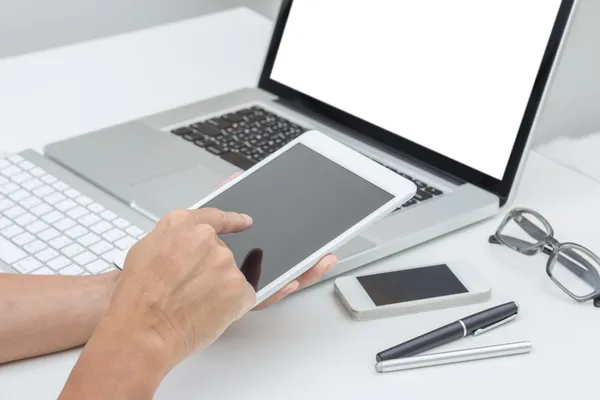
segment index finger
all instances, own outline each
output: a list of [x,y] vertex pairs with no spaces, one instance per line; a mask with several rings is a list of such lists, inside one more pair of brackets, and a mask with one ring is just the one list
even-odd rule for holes
[[250,216],[233,212],[227,212],[214,208],[205,208],[192,211],[197,224],[207,224],[213,227],[218,234],[222,234],[240,232],[248,228],[252,225],[252,219]]

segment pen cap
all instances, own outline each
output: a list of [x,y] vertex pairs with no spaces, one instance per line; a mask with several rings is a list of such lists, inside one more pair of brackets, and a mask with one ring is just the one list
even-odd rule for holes
[[464,323],[467,330],[467,335],[472,334],[477,330],[497,323],[517,314],[519,311],[519,305],[515,302],[509,302],[483,311],[462,319],[463,324]]

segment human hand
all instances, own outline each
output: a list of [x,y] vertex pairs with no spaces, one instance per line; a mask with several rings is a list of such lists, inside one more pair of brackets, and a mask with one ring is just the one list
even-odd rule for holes
[[127,329],[141,330],[145,334],[160,342],[159,348],[165,348],[171,363],[175,365],[197,350],[207,346],[219,337],[231,323],[237,320],[255,304],[256,298],[255,292],[237,266],[230,250],[216,235],[243,231],[253,224],[249,216],[212,209],[190,210],[175,210],[159,221],[154,230],[132,247],[127,256],[120,281],[116,288],[107,319],[126,325]]
[[[295,280],[289,283],[283,288],[258,305],[254,310],[259,310],[267,308],[279,302],[286,297],[301,289],[311,286],[321,280],[325,274],[335,267],[338,261],[337,256],[330,254],[322,258],[318,263]],[[223,182],[221,183],[219,187],[223,186],[239,176],[242,172],[239,172],[232,175]],[[251,255],[251,257],[262,258],[262,252],[256,252]],[[248,263],[260,264],[260,260],[252,260]]]

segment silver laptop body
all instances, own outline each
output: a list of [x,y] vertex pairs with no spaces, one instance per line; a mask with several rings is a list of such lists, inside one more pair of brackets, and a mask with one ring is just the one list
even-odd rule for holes
[[[341,263],[328,277],[335,276],[495,215],[512,201],[523,168],[537,117],[552,77],[576,3],[572,0],[564,0],[561,5],[538,73],[513,147],[504,177],[497,180],[402,138],[369,123],[273,81],[270,76],[287,20],[296,4],[292,1],[284,1],[258,88],[246,88],[127,123],[51,144],[44,149],[46,157],[145,217],[155,221],[171,209],[190,206],[218,186],[228,176],[243,169],[244,163],[230,162],[221,149],[227,154],[234,152],[252,161],[252,154],[242,154],[222,139],[216,151],[211,144],[212,138],[192,127],[196,124],[214,123],[229,116],[228,127],[238,124],[253,110],[263,116],[263,111],[304,129],[317,129],[418,182],[424,194],[419,200],[406,205],[372,227],[337,252]],[[201,136],[198,144],[181,134],[186,128]]]

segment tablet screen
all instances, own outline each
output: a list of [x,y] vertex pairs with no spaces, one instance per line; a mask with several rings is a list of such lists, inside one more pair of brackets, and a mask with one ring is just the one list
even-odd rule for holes
[[303,144],[299,143],[202,206],[248,214],[253,218],[253,226],[244,232],[220,236],[231,249],[238,265],[257,292],[391,200],[393,195],[321,155]]

